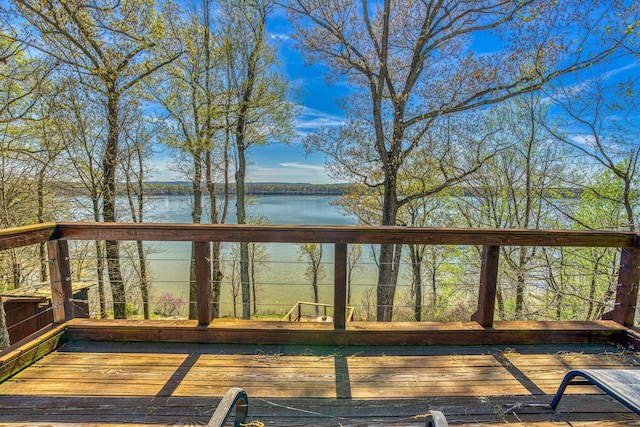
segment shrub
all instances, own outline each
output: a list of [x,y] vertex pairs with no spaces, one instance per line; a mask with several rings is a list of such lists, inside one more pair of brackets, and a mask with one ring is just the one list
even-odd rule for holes
[[172,294],[168,292],[163,292],[159,297],[156,302],[154,313],[162,317],[170,317],[178,315],[183,307],[187,304],[182,298],[177,297]]

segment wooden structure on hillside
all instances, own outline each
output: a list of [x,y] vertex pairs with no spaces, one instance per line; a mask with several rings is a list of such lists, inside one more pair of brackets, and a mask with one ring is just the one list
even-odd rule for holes
[[[50,283],[42,283],[31,286],[23,287],[4,292],[0,296],[4,304],[6,319],[6,323],[11,343],[17,342],[43,328],[53,323],[52,308],[52,292]],[[89,312],[88,289],[95,284],[92,283],[77,282],[72,284],[72,306],[74,318],[89,318]]]
[[[214,407],[229,387],[244,387],[250,395],[249,419],[282,426],[367,425],[421,425],[420,416],[431,409],[443,411],[452,425],[519,423],[535,425],[594,423],[601,425],[636,425],[639,419],[625,408],[591,388],[573,390],[562,400],[571,404],[560,412],[549,409],[550,400],[565,372],[571,368],[637,367],[640,360],[626,349],[640,342],[634,324],[640,268],[638,234],[621,232],[435,229],[414,229],[402,227],[314,227],[152,224],[86,224],[60,223],[0,231],[0,250],[46,242],[49,253],[54,324],[7,349],[0,359],[0,424],[85,423],[119,425],[202,423],[210,417]],[[483,246],[476,314],[467,322],[347,322],[346,285],[347,245],[353,243],[410,243],[474,245]],[[162,321],[74,319],[70,261],[68,240],[137,240],[194,242],[199,319],[191,321],[166,320]],[[325,243],[335,245],[333,322],[244,321],[212,318],[209,260],[211,242],[264,242]],[[622,250],[615,306],[602,320],[578,322],[495,321],[494,317],[499,251],[500,246],[531,246],[612,247]]]

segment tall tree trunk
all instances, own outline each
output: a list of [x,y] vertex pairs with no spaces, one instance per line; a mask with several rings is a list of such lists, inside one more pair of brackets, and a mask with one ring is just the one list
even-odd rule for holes
[[315,271],[312,282],[313,294],[315,306],[315,314],[316,318],[320,316],[319,308],[318,303],[319,305],[319,298],[318,279],[318,275]]
[[236,260],[235,256],[232,262],[231,280],[232,290],[233,312],[233,317],[236,318],[237,316],[237,300],[238,294],[236,286]]
[[[193,199],[192,222],[195,224],[201,224],[202,208],[202,191],[201,187],[202,175],[202,167],[200,150],[193,153],[194,165],[194,174],[192,182]],[[198,319],[197,304],[197,289],[195,269],[196,269],[195,256],[195,244],[192,243],[191,248],[189,299],[189,319],[193,320]]]
[[523,310],[524,312],[524,300],[525,280],[523,271],[518,271],[517,275],[516,284],[516,289],[515,312],[515,319],[519,320],[523,319],[524,315]]
[[[145,254],[143,242],[138,240],[136,243],[137,244],[138,256],[140,267],[140,288],[143,306],[144,319],[150,319],[149,296],[149,283],[146,266],[146,254]],[[138,189],[137,193],[138,213],[138,221],[143,224],[144,220],[144,173],[143,154],[140,145],[136,145],[136,150],[139,173],[137,183]]]
[[[211,255],[212,255],[211,263],[212,283],[212,296],[213,318],[220,318],[220,313],[221,285],[225,275],[222,273],[221,256],[221,242],[213,242]],[[211,179],[211,174],[208,173],[207,176],[211,207],[211,220],[212,224],[220,223],[224,223],[226,214],[226,205],[228,202],[228,193],[225,193],[224,198],[225,207],[224,210],[224,216],[219,219],[217,208],[217,204],[214,185]],[[210,168],[210,159],[208,159],[207,164]]]
[[[245,188],[246,158],[245,160],[244,142],[237,144],[238,158],[238,168],[235,175],[236,181],[236,192],[237,224],[246,224]],[[249,254],[247,242],[240,242],[240,274],[242,298],[243,319],[250,319],[251,315],[251,292],[249,268]]]
[[431,282],[432,300],[433,312],[435,315],[437,308],[438,303],[437,286],[437,274],[438,270],[437,265],[437,259],[438,255],[437,255],[436,251],[431,251],[432,270],[431,273]]
[[144,250],[143,241],[136,241],[139,263],[140,285],[140,289],[143,307],[144,319],[150,319],[149,298],[149,284],[147,275],[146,262],[146,256]]
[[[39,171],[38,176],[37,185],[38,223],[44,223],[44,182],[46,163]],[[40,281],[45,283],[48,279],[48,270],[46,244],[45,242],[38,244],[38,254],[40,269]]]
[[[610,282],[601,300],[598,304],[597,309],[593,316],[593,319],[601,319],[605,311],[608,307],[609,302],[615,300],[616,287],[615,284],[617,282]],[[610,265],[611,271],[615,271],[619,266],[618,256],[614,256],[612,260],[611,267]]]
[[[554,314],[555,320],[561,320],[562,310],[563,295],[562,291],[563,287],[562,285],[563,275],[561,271],[557,279],[546,252],[547,251],[543,251],[545,255],[545,260],[547,264],[546,268],[547,268],[548,275],[546,280],[548,284],[547,289],[547,293],[552,293],[548,298],[552,301],[551,305],[552,304],[554,308]],[[557,282],[559,278],[560,282]]]
[[0,297],[0,351],[4,350],[10,346],[10,339],[6,323],[6,317],[4,309],[4,305],[1,295]]
[[[205,161],[206,167],[206,184],[210,200],[211,212],[211,223],[214,224],[224,223],[226,219],[226,211],[229,195],[227,186],[225,184],[224,205],[222,216],[219,215],[216,197],[216,191],[215,184],[213,180],[213,173],[211,153],[213,146],[213,135],[214,131],[212,121],[214,113],[211,89],[211,71],[213,67],[211,59],[210,28],[210,0],[203,0],[204,49],[205,55],[205,64],[206,112],[205,131],[207,148]],[[221,248],[221,242],[213,242],[212,247],[211,271],[212,277],[211,283],[212,289],[212,296],[213,318],[220,317],[221,284],[224,277],[220,260]],[[224,176],[225,183],[228,182],[228,129],[226,130],[227,139],[223,156],[225,165]]]
[[348,260],[347,281],[347,305],[351,305],[352,295],[352,283],[353,273],[361,256],[361,250],[359,245],[353,245],[349,252]]
[[[251,141],[247,140],[247,129],[250,111],[254,102],[253,98],[256,81],[258,65],[263,49],[263,39],[265,31],[267,13],[266,9],[260,9],[259,21],[255,23],[254,32],[254,37],[247,63],[246,76],[242,82],[238,112],[235,129],[236,155],[237,153],[236,186],[237,224],[247,224],[245,201],[246,153]],[[251,305],[248,243],[242,242],[240,246],[240,274],[242,294],[243,314],[243,319],[250,319]]]
[[390,244],[384,244],[380,246],[380,260],[377,290],[377,320],[387,322],[391,321],[393,314],[393,307],[395,295],[398,272],[396,268],[397,264],[396,260],[401,254],[401,246]]
[[[551,283],[557,283],[556,288],[555,306],[556,314],[556,320],[561,320],[562,316],[563,301],[564,295],[564,285],[565,275],[563,271],[564,267],[561,267],[559,277],[559,281],[555,279],[555,276],[553,276],[553,269],[549,261],[547,261],[548,269],[552,278]],[[564,253],[564,249],[560,247],[560,261],[559,266],[565,266]]]
[[[104,259],[103,246],[100,240],[95,240],[96,265],[96,269],[98,284],[98,288],[100,312],[100,318],[107,318],[107,313],[105,293],[104,272]],[[100,221],[99,197],[95,188],[92,188],[92,201],[95,223]]]
[[250,251],[250,278],[251,284],[252,294],[253,314],[257,314],[258,309],[257,306],[257,290],[255,277],[256,255],[256,248],[255,244],[251,244]]
[[136,247],[138,251],[138,262],[140,265],[139,277],[140,283],[140,296],[142,299],[142,310],[145,319],[149,319],[150,314],[149,307],[149,279],[147,273],[147,258],[144,252],[144,245],[141,240],[136,240]]
[[[224,276],[221,270],[221,264],[220,260],[221,246],[221,242],[213,242],[210,262],[212,278],[211,284],[212,288],[212,306],[213,310],[212,317],[216,318],[220,317],[220,304],[221,284]],[[211,224],[223,223],[225,219],[219,219],[219,215],[217,205],[217,200],[215,184],[212,177],[212,166],[211,149],[206,151],[205,165],[206,163],[206,181],[207,191],[209,195],[211,210]],[[228,194],[224,194],[225,202],[228,198]],[[205,2],[208,7],[208,0]]]
[[561,320],[562,316],[563,295],[561,292],[558,292],[555,297],[555,316],[557,321]]
[[431,276],[431,282],[432,300],[433,312],[435,315],[437,308],[438,303],[437,286],[437,272],[434,264],[434,267]]
[[221,285],[224,278],[224,275],[221,270],[221,264],[220,260],[221,254],[221,242],[213,242],[212,247],[212,258],[211,262],[212,280],[212,294],[213,318],[220,318],[220,312]]
[[352,285],[351,287],[352,281],[353,269],[350,263],[349,264],[347,274],[347,305],[351,305],[352,295]]
[[505,306],[502,288],[499,283],[498,285],[497,283],[496,296],[496,297],[498,308],[499,319],[505,319]]
[[634,204],[631,199],[634,195],[634,191],[632,187],[631,179],[627,176],[623,181],[624,182],[623,201],[624,207],[627,219],[628,227],[629,231],[635,232],[635,217],[633,208]]
[[[210,197],[211,209],[211,220],[212,224],[221,224],[225,223],[228,210],[230,192],[229,185],[229,146],[231,138],[230,132],[231,126],[229,122],[229,114],[225,114],[225,122],[226,120],[223,159],[223,195],[222,212],[219,214],[215,188],[215,184],[212,178],[213,175],[211,169],[213,163],[211,157],[211,152],[207,152],[207,160],[206,162],[208,170],[207,175],[207,186]],[[212,277],[212,294],[213,318],[220,318],[221,285],[225,275],[222,273],[221,252],[222,246],[220,242],[213,242],[212,249],[212,261],[211,265]]]
[[[388,322],[392,319],[396,283],[393,279],[398,273],[394,274],[394,260],[396,256],[395,247],[393,244],[382,244],[380,247],[379,267],[377,289],[377,320]],[[391,225],[396,225],[396,218],[398,207],[396,190],[395,185],[395,180],[389,177],[385,179],[382,223],[380,224],[384,226]]]
[[13,288],[16,289],[20,287],[22,275],[21,274],[21,265],[15,249],[8,250],[10,256],[12,268],[12,278]]
[[[107,144],[103,160],[104,181],[103,198],[103,222],[116,222],[116,169],[118,157],[119,127],[119,95],[112,89],[108,93],[108,127]],[[119,242],[115,240],[106,240],[105,244],[107,260],[107,265],[113,300],[114,319],[126,319],[126,311],[125,288],[120,265]]]
[[420,252],[420,245],[409,245],[412,268],[412,276],[413,280],[412,287],[415,301],[414,310],[414,317],[417,322],[422,321],[422,264],[423,256]]
[[593,316],[597,302],[596,303],[595,298],[597,283],[597,278],[599,274],[599,267],[601,259],[601,256],[597,256],[593,265],[593,270],[590,276],[591,277],[589,289],[588,306],[586,320],[592,320]]
[[[134,201],[133,186],[134,184],[131,179],[129,166],[127,166],[125,171],[127,196],[132,219],[133,223],[140,223],[144,222],[144,192],[143,179],[144,175],[143,170],[144,166],[142,153],[139,146],[135,147],[139,171],[136,186],[136,201]],[[144,249],[144,245],[142,241],[138,240],[136,244],[139,268],[138,274],[139,286],[142,302],[144,319],[150,319],[149,300],[149,288],[146,265],[146,257]],[[127,161],[132,162],[131,157]]]
[[519,257],[517,270],[516,287],[515,315],[516,320],[520,320],[524,318],[524,300],[525,288],[526,284],[525,281],[526,255],[525,248],[521,247],[519,250]]

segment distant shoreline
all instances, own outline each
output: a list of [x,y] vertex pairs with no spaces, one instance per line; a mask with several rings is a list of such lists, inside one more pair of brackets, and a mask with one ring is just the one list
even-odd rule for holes
[[[245,183],[245,194],[250,195],[324,195],[339,196],[347,194],[352,184],[345,183],[325,184],[264,182],[266,183]],[[168,196],[172,195],[189,196],[193,194],[191,183],[184,181],[160,181],[158,182],[148,182],[144,184],[144,193],[148,196]],[[73,183],[54,183],[56,193],[64,195],[71,195],[76,194],[79,186]],[[583,190],[579,188],[559,188],[555,191],[562,193],[561,198],[579,198]],[[216,183],[215,188],[216,195],[224,195],[224,184]],[[473,197],[474,193],[472,189],[464,187],[460,189],[463,195]],[[228,190],[231,197],[236,195],[235,183],[229,183]],[[119,185],[117,191],[119,195],[126,195],[125,186]],[[206,192],[204,185],[201,191]]]
[[[298,183],[247,183],[245,186],[245,191],[247,195],[342,195],[346,193],[348,189],[348,184],[320,184]],[[192,195],[192,190],[191,184],[187,182],[150,182],[145,184],[145,191],[147,195]],[[223,194],[224,188],[222,184],[216,184],[216,194]],[[235,195],[235,184],[229,183],[229,192]]]
[[[298,183],[245,183],[246,195],[344,195],[349,188],[349,184],[320,184]],[[148,182],[144,184],[144,189],[145,195],[151,196],[172,195],[193,195],[191,183],[180,181],[175,182]],[[74,184],[65,184],[59,183],[57,192],[64,194],[75,194]],[[216,184],[215,189],[216,194],[220,195],[224,194],[224,188],[223,184]],[[234,196],[236,191],[234,183],[230,183],[228,192]],[[126,194],[125,190],[123,186],[118,186],[118,193],[122,195]],[[207,191],[204,187],[202,191]]]

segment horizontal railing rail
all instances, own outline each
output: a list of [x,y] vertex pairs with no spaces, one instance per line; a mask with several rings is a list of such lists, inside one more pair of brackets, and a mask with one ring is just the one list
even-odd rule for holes
[[57,227],[55,223],[43,223],[45,224],[40,224],[0,230],[0,250],[5,250],[47,242],[55,237]]
[[221,242],[294,243],[371,244],[426,244],[507,246],[590,247],[631,247],[635,246],[636,234],[628,232],[566,230],[477,229],[449,228],[423,228],[380,226],[316,226],[284,225],[239,225],[223,224],[217,225],[195,224],[147,223],[57,223],[58,238],[64,240],[119,240]]
[[202,327],[212,322],[210,258],[210,242],[297,243],[325,243],[334,245],[334,329],[345,329],[347,318],[347,244],[402,244],[471,245],[483,247],[479,282],[478,307],[472,319],[484,327],[493,326],[500,246],[583,247],[608,247],[621,249],[619,274],[614,309],[603,317],[626,326],[633,326],[635,314],[640,274],[640,252],[638,234],[629,232],[561,230],[475,229],[343,226],[224,225],[129,223],[69,223],[43,224],[0,231],[0,250],[47,242],[48,248],[55,324],[68,320],[72,312],[69,306],[71,299],[71,274],[67,240],[153,241],[194,241],[196,272],[198,322]]

